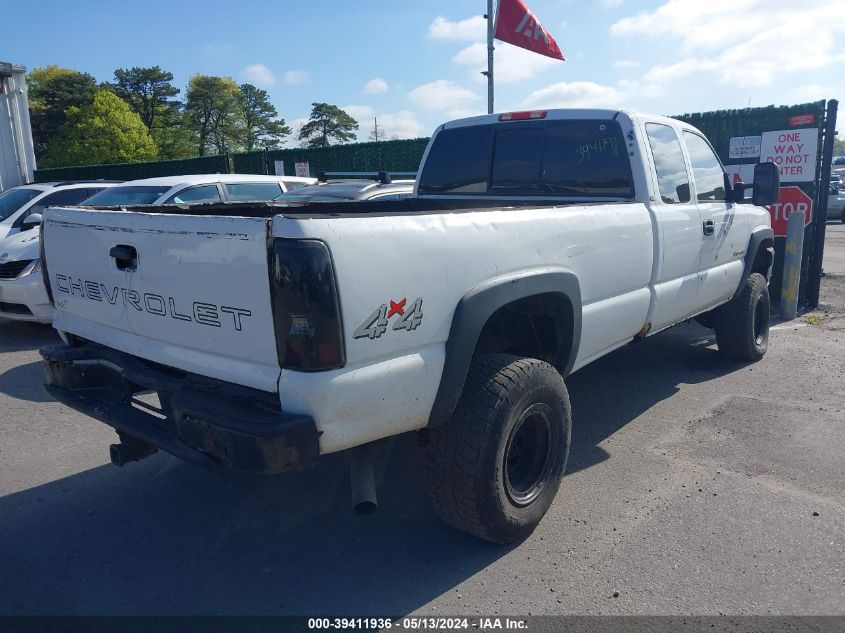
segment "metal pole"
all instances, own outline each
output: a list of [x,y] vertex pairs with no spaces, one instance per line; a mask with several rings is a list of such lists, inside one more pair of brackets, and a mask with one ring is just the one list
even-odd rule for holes
[[835,133],[838,104],[838,100],[829,100],[827,104],[824,131],[821,168],[818,180],[818,190],[814,237],[814,247],[809,265],[806,304],[811,309],[817,307],[819,302],[820,284],[826,229],[829,177],[831,170],[834,137]]
[[801,274],[801,266],[804,236],[805,216],[804,211],[794,211],[787,217],[787,232],[783,270],[783,277],[780,300],[780,315],[785,320],[791,320],[796,318]]
[[487,0],[487,12],[486,16],[487,22],[487,49],[488,65],[486,74],[488,85],[488,114],[492,114],[494,110],[494,47],[493,43],[494,39],[494,33],[493,29],[494,25],[493,0]]

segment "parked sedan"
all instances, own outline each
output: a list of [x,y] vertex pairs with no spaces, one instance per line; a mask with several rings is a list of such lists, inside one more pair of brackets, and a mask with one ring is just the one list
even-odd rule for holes
[[106,188],[114,186],[115,182],[101,181],[64,181],[60,182],[32,183],[8,189],[0,194],[0,239],[19,232],[26,218],[33,214],[40,214],[45,208],[52,206],[77,204]]
[[271,200],[286,192],[318,182],[315,178],[230,174],[212,174],[210,175],[193,175],[171,176],[130,181],[92,198],[86,202],[86,206],[105,206],[183,204],[187,205]]
[[828,195],[827,216],[828,220],[834,220],[838,219],[843,223],[845,223],[845,191],[844,191],[833,184],[831,184]]
[[49,206],[72,205],[81,203],[86,199],[115,185],[111,182],[94,181],[90,182],[68,182],[31,184],[11,189],[0,195],[0,275],[0,317],[12,319],[50,323],[52,318],[53,309],[49,302],[40,273],[39,245],[41,212]]
[[[214,174],[165,177],[131,181],[112,187],[84,200],[84,206],[159,205],[165,204],[192,205],[228,202],[261,201],[271,200],[286,191],[316,182],[315,178],[282,177],[255,175]],[[40,270],[39,254],[40,242],[40,216],[36,216],[22,232],[0,243],[0,316],[12,319],[51,323],[54,310],[48,300],[41,275],[36,273]],[[52,206],[80,204],[81,199],[54,202]],[[9,279],[2,279],[3,261],[9,262],[7,267]]]

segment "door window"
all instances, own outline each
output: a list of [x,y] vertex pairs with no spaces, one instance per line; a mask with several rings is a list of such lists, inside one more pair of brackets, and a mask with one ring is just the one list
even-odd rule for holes
[[220,203],[221,199],[216,185],[213,184],[194,187],[182,190],[170,198],[165,204],[189,204]]
[[42,198],[34,204],[24,213],[15,220],[13,226],[19,228],[27,217],[35,213],[41,214],[47,208],[53,206],[75,205],[90,197],[97,189],[85,188],[74,188],[52,193]]
[[225,184],[229,201],[264,201],[273,199],[281,195],[282,191],[278,183],[240,183],[236,184]]
[[670,204],[691,202],[689,177],[679,139],[673,128],[664,124],[647,123],[646,132],[653,155],[661,199],[665,203]]
[[697,195],[698,202],[724,201],[726,197],[725,192],[725,174],[719,161],[708,143],[700,135],[685,131],[684,136],[690,158]]

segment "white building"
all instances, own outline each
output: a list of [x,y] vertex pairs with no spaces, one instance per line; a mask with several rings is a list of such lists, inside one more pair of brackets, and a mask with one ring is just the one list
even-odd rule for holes
[[27,88],[25,81],[26,67],[5,62],[0,62],[0,191],[28,182],[32,182],[35,159],[28,107]]

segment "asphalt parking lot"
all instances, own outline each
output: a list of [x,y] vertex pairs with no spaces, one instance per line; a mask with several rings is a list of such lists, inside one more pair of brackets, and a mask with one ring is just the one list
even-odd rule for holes
[[0,614],[325,614],[346,615],[465,614],[845,614],[845,225],[830,224],[820,310],[773,327],[768,356],[752,367],[727,362],[718,355],[711,332],[689,324],[620,350],[568,379],[575,419],[572,458],[557,500],[538,530],[524,543],[507,549],[489,545],[445,527],[430,511],[417,479],[413,437],[397,438],[381,478],[379,511],[368,519],[352,516],[343,456],[332,456],[314,470],[273,478],[211,471],[160,454],[120,469],[109,465],[108,446],[116,437],[107,427],[61,406],[42,392],[38,347],[57,339],[48,327],[0,322]]

